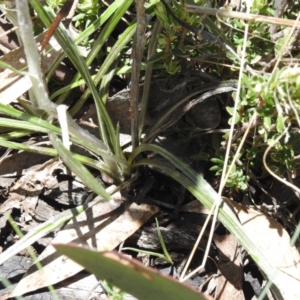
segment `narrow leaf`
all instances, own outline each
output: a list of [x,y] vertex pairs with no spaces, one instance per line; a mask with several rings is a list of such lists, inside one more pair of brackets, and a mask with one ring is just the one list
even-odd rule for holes
[[195,300],[204,300],[206,298],[188,287],[146,267],[137,261],[126,257],[122,255],[111,252],[98,252],[73,245],[66,245],[58,244],[54,246],[58,252],[67,256],[84,267],[90,272],[116,286],[140,299],[147,300],[157,299],[172,300],[184,299]]

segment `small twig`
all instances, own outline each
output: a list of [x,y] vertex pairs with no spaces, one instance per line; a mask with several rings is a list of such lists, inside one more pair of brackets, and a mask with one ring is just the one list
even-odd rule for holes
[[279,25],[288,26],[292,27],[293,26],[300,27],[300,23],[297,19],[297,21],[280,18],[265,16],[247,13],[238,12],[219,9],[203,7],[192,5],[185,5],[184,9],[187,13],[188,12],[199,14],[204,14],[216,16],[220,16],[230,18],[242,19],[248,21],[252,21],[265,23]]
[[208,252],[210,248],[210,244],[206,247],[205,256],[201,265],[194,270],[185,277],[184,277],[195,253],[202,238],[207,226],[210,219],[213,214],[216,207],[216,202],[214,202],[213,206],[212,206],[200,233],[189,256],[188,260],[181,274],[179,281],[182,282],[186,281],[188,279],[194,275],[203,268],[206,262],[208,256]]
[[268,166],[266,160],[266,158],[269,152],[274,146],[288,131],[288,130],[290,127],[289,126],[285,128],[285,129],[275,140],[272,144],[270,144],[264,153],[263,158],[263,164],[266,169],[272,176],[285,185],[291,188],[296,192],[300,194],[300,189],[294,185],[287,181],[281,178],[272,171]]
[[0,158],[0,166],[2,162],[9,156],[11,151],[13,150],[8,148],[5,152]]
[[62,7],[52,22],[51,25],[47,31],[41,46],[41,52],[43,52],[47,45],[50,39],[59,25],[62,19],[66,17],[73,6],[73,1],[67,0]]
[[[231,147],[233,135],[234,127],[234,122],[232,122],[226,152],[223,169],[219,190],[218,194],[219,196],[214,203],[211,209],[211,212],[207,219],[197,240],[199,243],[204,232],[204,229],[207,225],[210,218],[213,213],[212,223],[208,240],[207,245],[201,265],[195,270],[191,273],[184,279],[186,279],[194,274],[205,265],[208,257],[208,253],[212,242],[213,235],[216,225],[218,212],[222,201],[221,194],[230,173],[233,167],[235,161],[238,155],[245,140],[251,125],[249,125],[248,132],[247,129],[237,151],[230,166],[228,172],[227,170],[229,155]],[[232,118],[235,119],[236,114],[239,101],[238,100],[240,95],[241,85],[241,80],[243,72],[243,68],[240,69],[237,91],[235,101],[234,112]],[[249,27],[247,23],[246,25],[244,39],[243,47],[243,51],[241,61],[241,66],[244,66],[246,50],[246,44],[248,35],[248,31]],[[256,116],[255,113],[250,122],[250,124],[254,121]],[[248,9],[249,12],[249,6]]]
[[6,36],[13,32],[19,28],[19,26],[15,26],[10,29],[4,32],[0,35],[0,38],[3,38],[1,37]]
[[282,46],[280,51],[277,57],[277,60],[275,64],[272,72],[272,76],[274,76],[275,72],[278,68],[278,65],[283,55],[288,47],[289,42],[290,43],[292,36],[296,29],[299,25],[295,25],[298,23],[300,23],[299,21],[300,19],[300,14],[299,12],[296,21],[297,23],[294,22],[293,27],[290,31],[290,32],[288,36],[285,40],[285,42]]
[[252,120],[243,124],[242,127],[236,130],[232,138],[232,142],[236,141],[240,136],[244,134],[245,131],[251,129],[251,128],[255,128],[263,123],[262,119],[255,115],[255,118]]

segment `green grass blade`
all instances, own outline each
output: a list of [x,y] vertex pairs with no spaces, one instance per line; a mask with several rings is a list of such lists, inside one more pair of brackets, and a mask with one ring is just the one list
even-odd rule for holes
[[167,249],[165,244],[160,230],[159,225],[157,218],[155,218],[157,230],[158,238],[162,248],[165,258],[169,263],[173,264],[172,258],[171,257]]
[[[96,75],[94,79],[95,84],[98,84],[102,78],[109,70],[109,69],[113,63],[117,58],[119,54],[131,39],[133,36],[135,32],[136,28],[136,24],[132,24],[134,25],[129,26],[119,38],[107,56],[101,67]],[[70,111],[70,114],[73,115],[77,112],[80,107],[81,107],[82,103],[86,101],[90,94],[90,90],[87,90],[81,97]]]
[[65,147],[62,143],[57,137],[54,133],[49,133],[49,136],[50,140],[56,149],[59,154],[60,157],[69,169],[77,175],[86,186],[90,188],[93,192],[107,200],[110,200],[110,196],[106,191],[105,189],[95,177],[77,160],[73,157],[71,152],[65,148]]
[[[100,117],[101,122],[99,128],[101,138],[105,145],[109,145],[109,140],[106,129],[103,125],[105,123],[108,127],[113,129],[112,123],[105,109],[104,105],[99,97],[98,92],[94,84],[88,69],[83,58],[80,54],[76,46],[73,41],[69,36],[66,30],[63,25],[60,25],[55,32],[55,36],[60,45],[63,49],[65,53],[80,73],[82,77],[85,81],[93,96],[95,101],[99,106],[102,113]],[[31,4],[37,12],[38,15],[47,27],[51,22],[49,16],[41,4],[38,0],[30,0]],[[115,135],[114,130],[110,130],[110,135]]]
[[[115,0],[114,2],[109,5],[105,11],[101,14],[99,18],[98,18],[82,32],[75,38],[74,42],[77,46],[79,44],[86,39],[105,23],[111,16],[120,5],[122,5],[122,4],[124,0]],[[65,55],[63,52],[59,57],[56,62],[50,69],[47,76],[47,79],[51,76],[56,69],[60,62],[64,59]],[[60,102],[58,100],[57,104],[61,104],[65,99],[69,93],[65,93],[67,94],[62,98]],[[45,24],[46,24],[48,20],[45,19],[44,25]],[[47,26],[48,27],[50,26],[50,22]],[[64,93],[61,90],[60,94]]]
[[[122,17],[133,1],[119,0],[117,6],[115,2],[114,4],[115,8],[115,12],[107,23],[101,31],[100,35],[94,43],[93,47],[89,53],[86,59],[86,65],[89,66],[93,61],[96,57],[103,46],[107,41],[111,34]],[[79,102],[78,100],[76,103],[76,109],[73,108],[70,112],[71,115],[74,115],[80,108],[84,103],[83,99]],[[68,93],[63,94],[57,101],[58,104],[63,102],[67,98]],[[71,83],[77,82],[81,77],[81,73],[77,73]],[[112,12],[111,8],[109,12]]]
[[85,210],[85,206],[80,206],[77,208],[73,208],[65,211],[53,217],[49,218],[49,220],[39,225],[33,230],[27,233],[22,239],[18,241],[10,247],[5,251],[0,254],[0,264],[3,264],[7,260],[18,253],[22,250],[28,247],[38,240],[43,237],[49,233],[62,226],[66,222],[77,215]]
[[[55,157],[59,156],[57,150],[50,148],[42,147],[20,143],[12,142],[2,137],[2,134],[0,137],[0,146],[11,149],[19,150],[34,153]],[[79,154],[73,154],[72,152],[72,156],[81,163],[97,170],[106,174],[110,177],[113,178],[113,176],[110,172],[110,170],[107,166],[106,164],[99,160],[95,160]],[[25,136],[28,136],[28,132],[26,132]],[[17,136],[19,137],[23,136],[22,134],[21,136]]]
[[60,253],[67,256],[76,262],[84,266],[87,270],[103,280],[103,279],[140,299],[147,300],[159,299],[170,300],[186,299],[193,300],[204,300],[205,298],[201,294],[185,285],[178,282],[151,269],[146,267],[137,261],[135,260],[126,258],[125,256],[110,252],[98,252],[73,245],[64,245],[58,244],[54,246],[57,250]]
[[[176,169],[167,166],[156,160],[142,159],[131,167],[134,168],[143,165],[149,165],[153,166],[174,179],[181,184],[193,194],[205,207],[209,209],[213,206],[214,202],[218,200],[219,196],[215,190],[205,181],[203,177],[198,174],[192,169],[173,155],[165,150],[155,145],[142,145],[136,148],[129,159],[129,162],[132,162],[134,157],[143,151],[153,151],[161,155],[171,162]],[[248,237],[244,231],[238,219],[231,209],[226,203],[221,201],[221,204],[219,210],[218,218],[227,229],[236,237],[238,241],[245,249],[261,269],[268,278],[273,278],[273,274],[277,273],[272,264]],[[279,297],[283,297],[278,292],[282,287],[280,276],[278,276],[273,280],[274,286],[273,290]]]
[[[15,120],[13,123],[11,120],[12,119],[0,118],[0,122],[3,121],[2,126],[9,127],[17,129],[23,129],[27,128],[36,132],[43,132],[48,133],[49,131],[57,134],[61,134],[61,130],[57,127],[46,121],[34,116],[29,115],[16,109],[6,105],[0,103],[0,112],[9,116],[22,120],[22,121]],[[100,156],[117,163],[127,166],[127,162],[125,159],[115,155],[108,151],[99,147],[97,138],[93,143],[93,139],[89,142],[85,139],[79,138],[75,135],[71,133],[70,136],[72,141],[77,144]],[[113,177],[119,178],[114,175]]]

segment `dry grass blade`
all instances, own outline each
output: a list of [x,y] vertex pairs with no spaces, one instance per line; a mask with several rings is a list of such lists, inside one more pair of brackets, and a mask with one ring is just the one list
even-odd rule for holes
[[259,22],[278,25],[288,26],[292,27],[293,26],[300,27],[300,22],[292,20],[272,17],[253,14],[248,13],[244,13],[219,9],[203,7],[192,5],[185,5],[185,11],[192,13],[199,14],[204,14],[217,16],[222,17],[233,18],[240,19],[248,21]]
[[[202,263],[199,267],[190,274],[189,277],[194,273],[201,269],[205,266],[207,260],[209,249],[211,245],[216,224],[220,205],[221,205],[221,195],[228,177],[232,170],[234,164],[248,134],[248,130],[251,128],[251,124],[255,117],[253,117],[251,122],[248,127],[240,144],[237,150],[237,152],[228,170],[227,169],[233,136],[234,129],[235,125],[233,121],[230,130],[229,138],[227,143],[225,159],[221,179],[218,195],[220,196],[214,203],[213,212],[214,212],[207,246]],[[236,97],[235,98],[235,105],[234,107],[233,120],[237,111],[238,106],[241,88],[241,84],[243,73],[243,68],[241,68],[239,73],[239,77]],[[246,46],[248,34],[248,25],[247,23],[245,30],[243,49],[242,59],[241,60],[241,65],[244,66],[246,51]],[[197,242],[200,242],[201,237],[205,228],[204,226],[203,229],[200,233]],[[211,215],[206,218],[210,219]],[[208,223],[206,221],[205,225]],[[191,256],[194,254],[192,252]]]

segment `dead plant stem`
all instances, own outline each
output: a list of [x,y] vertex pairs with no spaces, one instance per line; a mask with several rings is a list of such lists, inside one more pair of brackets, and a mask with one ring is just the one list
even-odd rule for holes
[[[229,137],[227,145],[225,157],[223,169],[218,195],[212,208],[213,214],[213,218],[209,236],[207,245],[206,249],[201,266],[192,272],[194,274],[204,266],[205,266],[208,257],[208,253],[212,242],[213,234],[216,225],[217,217],[220,205],[222,201],[221,194],[230,173],[234,165],[234,163],[238,156],[238,154],[242,147],[252,123],[256,119],[256,114],[254,114],[248,127],[244,134],[243,138],[236,153],[232,162],[227,172],[227,169],[229,158],[232,141],[234,132],[234,122],[232,121],[230,131]],[[233,115],[232,120],[235,120],[236,118],[237,110],[239,102],[241,86],[242,77],[244,69],[245,63],[246,49],[247,41],[249,26],[250,25],[246,24],[244,37],[242,57],[241,60],[241,67],[240,69],[238,83]],[[197,242],[201,240],[205,228],[203,228],[200,233]],[[208,222],[212,213],[210,213],[205,223],[207,227]],[[250,10],[250,6],[247,9],[248,13]]]
[[221,9],[210,8],[192,5],[185,5],[184,10],[187,12],[198,14],[204,14],[216,16],[220,16],[230,18],[242,19],[248,21],[260,22],[265,23],[278,25],[300,27],[300,23],[298,17],[297,20],[292,20],[286,19],[267,16],[253,14],[247,13],[238,12]]

